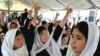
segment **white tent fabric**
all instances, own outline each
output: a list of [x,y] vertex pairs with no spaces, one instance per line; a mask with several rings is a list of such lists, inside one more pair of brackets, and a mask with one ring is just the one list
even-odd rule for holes
[[[62,10],[66,8],[69,3],[73,8],[78,9],[91,9],[100,8],[100,2],[99,4],[100,0],[12,0],[13,2],[13,6],[12,4],[11,10],[23,10],[25,8],[31,8],[32,6],[32,2],[37,3],[35,2],[39,2],[43,10]],[[8,10],[7,9],[7,7],[5,5],[4,0],[0,0],[0,9]]]
[[[25,8],[30,8],[30,7],[21,2],[17,0],[15,1],[16,0],[11,0],[13,1],[13,5],[11,6],[11,10],[23,10]],[[0,0],[0,9],[5,10],[7,10],[7,8],[4,2],[4,0]]]

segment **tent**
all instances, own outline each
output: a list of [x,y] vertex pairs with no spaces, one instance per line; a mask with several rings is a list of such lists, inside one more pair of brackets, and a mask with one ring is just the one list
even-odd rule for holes
[[[45,11],[46,10],[52,10],[50,11],[59,10],[64,10],[68,5],[68,4],[75,9],[99,9],[100,7],[100,0],[10,0],[12,3],[11,10],[23,10],[25,8],[29,8],[29,10],[32,6],[32,2],[37,3],[35,2],[39,2],[40,6],[41,4],[42,9],[40,9]],[[8,0],[0,0],[0,10],[7,10],[7,8],[4,1],[10,1]]]
[[[44,19],[42,20],[47,20],[47,22],[50,18],[50,20],[54,18],[56,14],[56,12],[62,14],[58,17],[59,19],[59,20],[63,18],[66,12],[65,13],[65,8],[69,5],[75,9],[77,10],[72,13],[72,17],[70,18],[78,18],[79,17],[83,19],[81,20],[85,20],[85,18],[89,18],[89,14],[91,9],[96,9],[95,12],[96,10],[95,16],[96,14],[95,18],[98,19],[100,18],[100,13],[99,15],[100,11],[100,10],[97,9],[100,9],[100,0],[0,0],[0,10],[7,10],[7,6],[6,6],[4,1],[11,1],[12,3],[11,9],[9,10],[14,11],[22,11],[26,8],[30,9],[32,6],[34,1],[34,3],[40,2],[39,3],[40,7],[41,5],[41,10],[39,11],[44,11],[39,13],[39,14],[43,14],[41,15],[45,17],[43,17]],[[44,12],[45,11],[47,12]]]

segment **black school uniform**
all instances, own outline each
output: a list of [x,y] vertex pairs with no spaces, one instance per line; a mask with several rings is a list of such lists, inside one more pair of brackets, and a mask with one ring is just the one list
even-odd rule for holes
[[36,56],[50,56],[46,49],[44,49],[44,50],[36,54]]
[[24,24],[25,19],[27,19],[28,12],[26,12],[22,14],[21,19],[21,25],[25,25]]
[[52,33],[53,29],[53,24],[51,22],[48,27],[48,30],[50,34]]
[[56,42],[57,42],[62,32],[63,28],[62,28],[58,25],[54,31],[53,37]]
[[21,27],[20,29],[25,39],[26,45],[29,53],[29,55],[32,48],[34,41],[34,33],[35,27],[31,25],[29,29],[28,26],[29,20],[27,20],[27,22],[24,27]]
[[60,50],[62,54],[62,56],[66,56],[67,51],[67,47],[63,49],[60,49]]

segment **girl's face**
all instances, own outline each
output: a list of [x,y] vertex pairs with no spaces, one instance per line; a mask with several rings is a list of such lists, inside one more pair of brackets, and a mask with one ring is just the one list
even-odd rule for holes
[[43,30],[39,35],[40,35],[40,39],[42,43],[46,43],[48,39],[48,37],[47,30]]
[[67,45],[68,41],[68,37],[64,37],[63,39],[62,37],[62,45]]
[[67,29],[66,32],[66,33],[69,37],[71,34],[71,29]]
[[21,48],[23,45],[23,36],[21,32],[20,34],[15,37],[14,47],[19,48]]
[[16,29],[17,28],[16,24],[11,24],[10,27],[10,29]]
[[76,28],[75,27],[72,33],[71,45],[72,49],[75,53],[81,54],[81,53],[85,47],[86,45],[87,40],[86,39],[82,33]]

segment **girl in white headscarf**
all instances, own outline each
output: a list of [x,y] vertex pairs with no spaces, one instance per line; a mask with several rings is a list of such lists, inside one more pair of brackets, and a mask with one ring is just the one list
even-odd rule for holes
[[20,28],[21,26],[19,23],[18,19],[13,19],[12,22],[14,22],[18,25],[17,28]]
[[47,29],[43,26],[41,26],[35,30],[35,39],[31,53],[31,56],[62,56],[60,50],[59,46],[57,44],[52,37],[53,33],[50,35],[49,34],[47,31]]
[[1,49],[3,56],[28,56],[28,52],[25,44],[24,38],[20,30],[14,29],[13,30],[9,30],[6,34],[4,38],[4,39]]
[[60,38],[59,36],[59,40],[58,45],[60,46],[60,50],[62,54],[62,56],[65,56],[67,52],[68,44],[69,37],[65,34],[63,32],[63,34]]
[[94,23],[90,22],[81,22],[79,23],[74,27],[72,32],[72,36],[69,47],[67,53],[67,55],[65,56],[94,56],[94,54],[96,51],[98,45],[99,39],[99,29],[98,28]]
[[68,47],[68,42],[69,38],[68,35],[65,34],[65,27],[64,27],[62,32],[57,42],[58,46],[59,45],[62,56],[66,56],[67,51]]
[[[17,29],[21,27],[17,19],[13,19],[11,23],[10,21],[7,25],[8,30],[15,29]],[[15,26],[16,27],[12,28],[11,27],[12,23],[14,27]]]
[[18,29],[19,28],[17,24],[14,22],[9,22],[7,26],[8,30],[14,29]]

